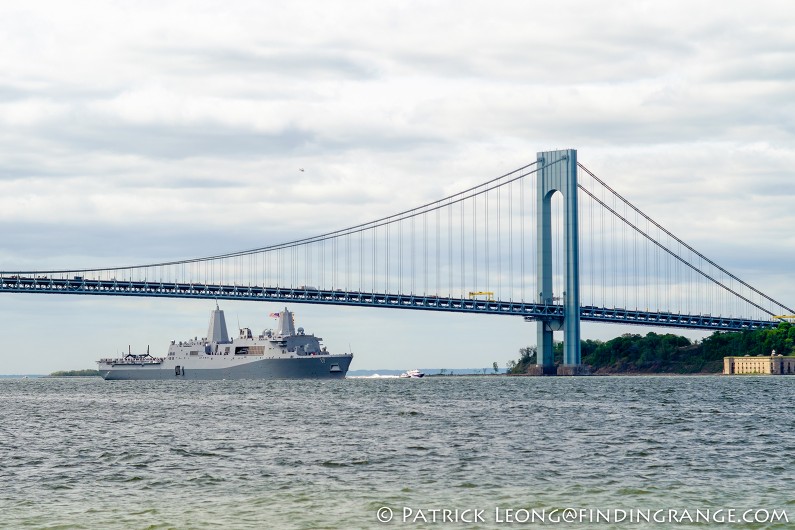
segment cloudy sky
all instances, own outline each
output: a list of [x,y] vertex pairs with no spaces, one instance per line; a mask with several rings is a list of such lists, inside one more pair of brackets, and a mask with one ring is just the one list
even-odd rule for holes
[[[601,2],[559,1],[551,2],[312,2],[2,2],[0,17],[0,270],[117,265],[193,257],[271,244],[369,220],[453,193],[534,160],[536,151],[576,147],[580,161],[674,233],[775,298],[795,304],[792,270],[795,254],[792,175],[795,170],[795,11],[786,1],[726,2]],[[2,294],[0,308],[4,344],[0,373],[45,373],[58,369],[93,367],[93,360],[123,348],[162,350],[170,339],[204,334],[211,302]],[[534,326],[511,318],[302,306],[294,308],[302,325],[324,337],[330,350],[355,350],[354,368],[473,367],[503,364],[534,339]],[[259,329],[270,308],[253,303],[226,303],[227,319]],[[585,337],[607,338],[627,330],[619,327],[586,325]]]

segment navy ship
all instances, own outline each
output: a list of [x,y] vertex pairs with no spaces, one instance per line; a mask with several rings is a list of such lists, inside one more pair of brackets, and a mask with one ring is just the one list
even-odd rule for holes
[[207,337],[172,342],[165,357],[156,357],[149,354],[137,355],[130,353],[124,357],[112,359],[102,359],[97,362],[100,375],[107,380],[142,380],[187,379],[195,380],[226,379],[344,378],[352,361],[353,353],[331,354],[320,344],[321,338],[304,332],[303,328],[295,328],[293,313],[285,309],[269,316],[279,319],[275,329],[267,329],[255,336],[249,328],[240,328],[238,337],[230,340],[223,311],[217,307],[211,313]]

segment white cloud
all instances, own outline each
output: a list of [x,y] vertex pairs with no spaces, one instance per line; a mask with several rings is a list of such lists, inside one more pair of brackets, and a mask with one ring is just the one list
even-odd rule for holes
[[30,99],[19,100],[0,104],[0,124],[6,127],[21,127],[37,125],[62,118],[69,110],[69,106],[45,99],[32,98]]

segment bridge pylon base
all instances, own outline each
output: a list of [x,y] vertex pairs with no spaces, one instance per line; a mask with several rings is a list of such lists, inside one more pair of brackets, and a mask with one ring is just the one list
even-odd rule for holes
[[579,365],[561,365],[557,367],[557,376],[587,376],[592,374],[590,366],[581,364]]
[[555,366],[548,366],[534,365],[529,367],[526,373],[531,376],[553,376],[557,375],[557,370]]

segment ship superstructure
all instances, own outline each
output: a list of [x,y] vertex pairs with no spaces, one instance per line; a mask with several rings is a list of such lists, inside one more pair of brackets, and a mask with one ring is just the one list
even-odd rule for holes
[[296,378],[343,378],[347,372],[352,358],[352,353],[332,354],[321,343],[322,339],[295,327],[293,313],[286,309],[270,315],[279,319],[275,329],[266,329],[255,335],[249,327],[240,328],[238,337],[229,339],[224,313],[218,306],[211,313],[207,337],[171,342],[165,357],[155,357],[148,355],[129,355],[115,359],[101,359],[98,363],[98,370],[104,379],[273,379]]

